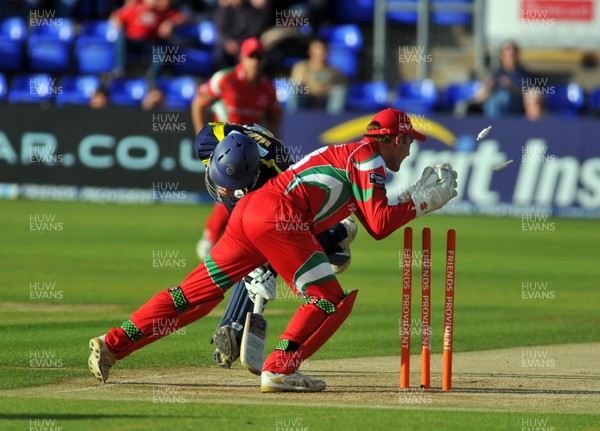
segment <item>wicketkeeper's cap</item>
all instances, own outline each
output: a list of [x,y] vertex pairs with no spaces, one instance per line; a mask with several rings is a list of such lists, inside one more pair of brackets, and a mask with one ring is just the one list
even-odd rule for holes
[[412,125],[410,118],[407,114],[397,109],[388,108],[377,113],[371,121],[379,123],[381,128],[377,130],[371,130],[367,131],[366,135],[391,135],[408,134],[419,141],[423,142],[426,140],[426,136],[415,130]]

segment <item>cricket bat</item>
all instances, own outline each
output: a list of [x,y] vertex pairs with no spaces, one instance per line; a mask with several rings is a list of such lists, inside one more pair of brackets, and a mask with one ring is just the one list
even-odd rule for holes
[[261,375],[264,362],[265,343],[267,330],[267,322],[262,315],[263,303],[263,296],[256,295],[253,312],[248,312],[246,318],[240,349],[240,356],[242,365],[254,374]]

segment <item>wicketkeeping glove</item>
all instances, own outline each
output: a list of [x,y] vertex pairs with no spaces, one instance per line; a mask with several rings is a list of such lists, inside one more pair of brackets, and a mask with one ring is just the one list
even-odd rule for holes
[[456,186],[457,172],[453,170],[449,164],[438,164],[433,167],[426,167],[419,181],[405,191],[400,196],[400,202],[404,203],[412,200],[415,205],[416,217],[436,210],[444,206],[450,200],[457,195]]
[[253,302],[257,294],[261,296],[266,300],[274,300],[276,297],[276,278],[272,272],[264,265],[257,268],[246,276],[244,279],[245,286],[251,299]]

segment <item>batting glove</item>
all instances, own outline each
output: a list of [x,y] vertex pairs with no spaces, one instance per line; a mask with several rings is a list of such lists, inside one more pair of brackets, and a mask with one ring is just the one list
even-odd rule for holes
[[259,295],[266,300],[274,300],[276,297],[276,282],[274,274],[264,265],[257,268],[245,277],[244,280],[245,286],[252,301],[254,302],[256,295]]

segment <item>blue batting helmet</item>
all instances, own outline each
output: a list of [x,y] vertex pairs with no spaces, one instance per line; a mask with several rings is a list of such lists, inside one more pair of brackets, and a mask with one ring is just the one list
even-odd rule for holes
[[219,142],[210,158],[206,172],[206,180],[208,191],[218,200],[223,197],[218,194],[219,187],[236,192],[236,198],[238,199],[254,187],[258,178],[260,169],[260,156],[258,147],[254,140],[246,135],[236,131],[232,131]]

